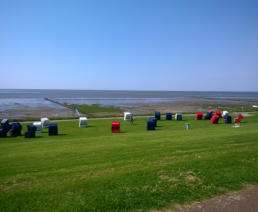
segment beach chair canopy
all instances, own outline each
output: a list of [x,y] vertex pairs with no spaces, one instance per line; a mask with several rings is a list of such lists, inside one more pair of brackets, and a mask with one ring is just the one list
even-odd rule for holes
[[49,119],[47,118],[41,118],[42,129],[43,128],[48,128],[49,123]]
[[131,121],[133,116],[133,114],[129,112],[124,112],[124,120],[129,121]]
[[88,126],[87,117],[80,117],[79,120],[79,127],[87,127]]
[[9,124],[9,120],[7,119],[2,119],[1,123],[1,127],[2,126],[6,124]]
[[120,122],[112,122],[111,127],[112,134],[113,133],[120,133]]
[[216,112],[216,116],[217,114],[220,118],[222,115],[222,111],[217,110]]
[[229,112],[227,111],[223,111],[222,114],[223,119],[225,116],[229,115]]

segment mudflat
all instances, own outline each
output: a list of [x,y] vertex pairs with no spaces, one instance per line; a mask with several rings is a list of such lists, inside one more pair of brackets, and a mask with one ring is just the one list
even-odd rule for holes
[[[89,117],[111,117],[122,116],[121,112],[125,111],[129,111],[136,115],[152,115],[155,111],[159,111],[162,113],[170,112],[174,113],[178,112],[187,113],[194,113],[198,111],[219,110],[227,110],[233,112],[235,111],[240,112],[246,111],[247,112],[253,112],[258,111],[258,108],[254,108],[251,106],[255,103],[252,101],[219,102],[215,101],[180,101],[175,102],[166,102],[143,104],[137,104],[126,106],[120,106],[118,109],[111,112],[107,112],[104,108],[102,112],[98,106],[98,110],[94,111],[94,109],[88,112],[86,110],[81,113]],[[39,118],[44,116],[49,117],[64,118],[74,117],[75,115],[72,109],[68,107],[57,108],[49,107],[37,107],[35,108],[27,108],[11,109],[3,111],[0,111],[0,117],[11,118]]]

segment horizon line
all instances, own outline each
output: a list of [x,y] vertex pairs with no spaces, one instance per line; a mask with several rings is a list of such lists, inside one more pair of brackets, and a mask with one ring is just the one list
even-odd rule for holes
[[132,91],[145,92],[232,92],[245,93],[249,92],[254,93],[258,93],[258,91],[241,91],[223,90],[137,90],[131,89],[133,90],[124,89],[118,90],[120,89],[80,89],[56,88],[0,88],[0,90],[58,90],[63,91],[67,90],[76,91],[121,91],[128,92]]

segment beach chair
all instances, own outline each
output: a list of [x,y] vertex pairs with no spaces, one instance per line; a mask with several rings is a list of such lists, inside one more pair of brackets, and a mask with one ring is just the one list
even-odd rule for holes
[[242,114],[240,114],[239,113],[238,118],[235,119],[235,123],[240,123],[243,118]]
[[155,125],[156,128],[157,126],[157,120],[158,122],[157,118],[153,117],[149,117],[149,121],[150,120],[154,121]]
[[222,111],[217,110],[215,113],[217,115],[221,118],[222,114]]
[[218,124],[220,117],[217,115],[213,115],[211,119],[211,124]]
[[201,112],[197,112],[196,115],[196,120],[202,120],[203,118],[203,113]]
[[6,133],[11,129],[11,125],[9,124],[9,120],[7,119],[3,119],[1,122],[1,126],[4,132]]
[[231,124],[232,122],[232,117],[230,115],[226,115],[225,117],[224,115],[224,123],[227,124]]
[[49,124],[49,119],[47,118],[41,118],[42,129],[43,128],[48,128]]
[[154,114],[155,118],[157,118],[157,120],[160,120],[161,118],[161,113],[159,112],[155,112],[155,116]]
[[175,120],[182,120],[182,114],[176,113],[175,118]]
[[87,117],[80,117],[79,120],[79,127],[87,127],[88,125],[87,121]]
[[37,129],[37,127],[33,125],[27,125],[27,130],[28,130],[25,134],[25,138],[35,138],[35,133]]
[[21,135],[22,125],[19,123],[12,123],[11,128],[9,131],[10,132],[10,136],[14,137],[19,136]]
[[0,138],[6,137],[7,135],[6,131],[2,129],[0,129]]
[[58,128],[57,124],[49,124],[48,131],[48,135],[50,136],[54,136],[58,135]]
[[166,120],[172,120],[172,113],[166,113]]
[[133,114],[129,112],[124,112],[124,119],[125,121],[129,121],[129,122],[133,123]]
[[41,122],[33,122],[33,124],[36,128],[36,133],[41,133],[42,131],[42,126]]
[[111,132],[114,133],[120,133],[120,122],[112,122],[111,127]]
[[208,111],[205,116],[205,120],[210,120],[212,118],[213,112],[214,111]]
[[155,121],[154,119],[153,119],[149,120],[147,120],[147,130],[155,130],[155,124],[156,126]]

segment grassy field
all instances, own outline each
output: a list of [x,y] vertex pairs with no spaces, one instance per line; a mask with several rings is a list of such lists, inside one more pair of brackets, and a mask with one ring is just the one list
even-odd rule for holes
[[[240,128],[234,128],[230,125],[220,124],[212,125],[207,121],[195,121],[193,116],[184,116],[184,121],[159,121],[156,131],[146,131],[146,118],[135,118],[135,123],[132,125],[121,120],[121,134],[111,134],[110,129],[111,119],[95,120],[89,120],[89,128],[79,128],[77,121],[64,121],[58,122],[60,136],[49,137],[46,130],[34,139],[27,139],[23,137],[11,138],[0,138],[0,211],[123,211],[145,211],[172,207],[176,204],[186,204],[199,200],[205,199],[247,186],[258,183],[258,113],[253,116],[245,117]],[[191,125],[191,130],[185,131],[185,125],[188,121]]]

